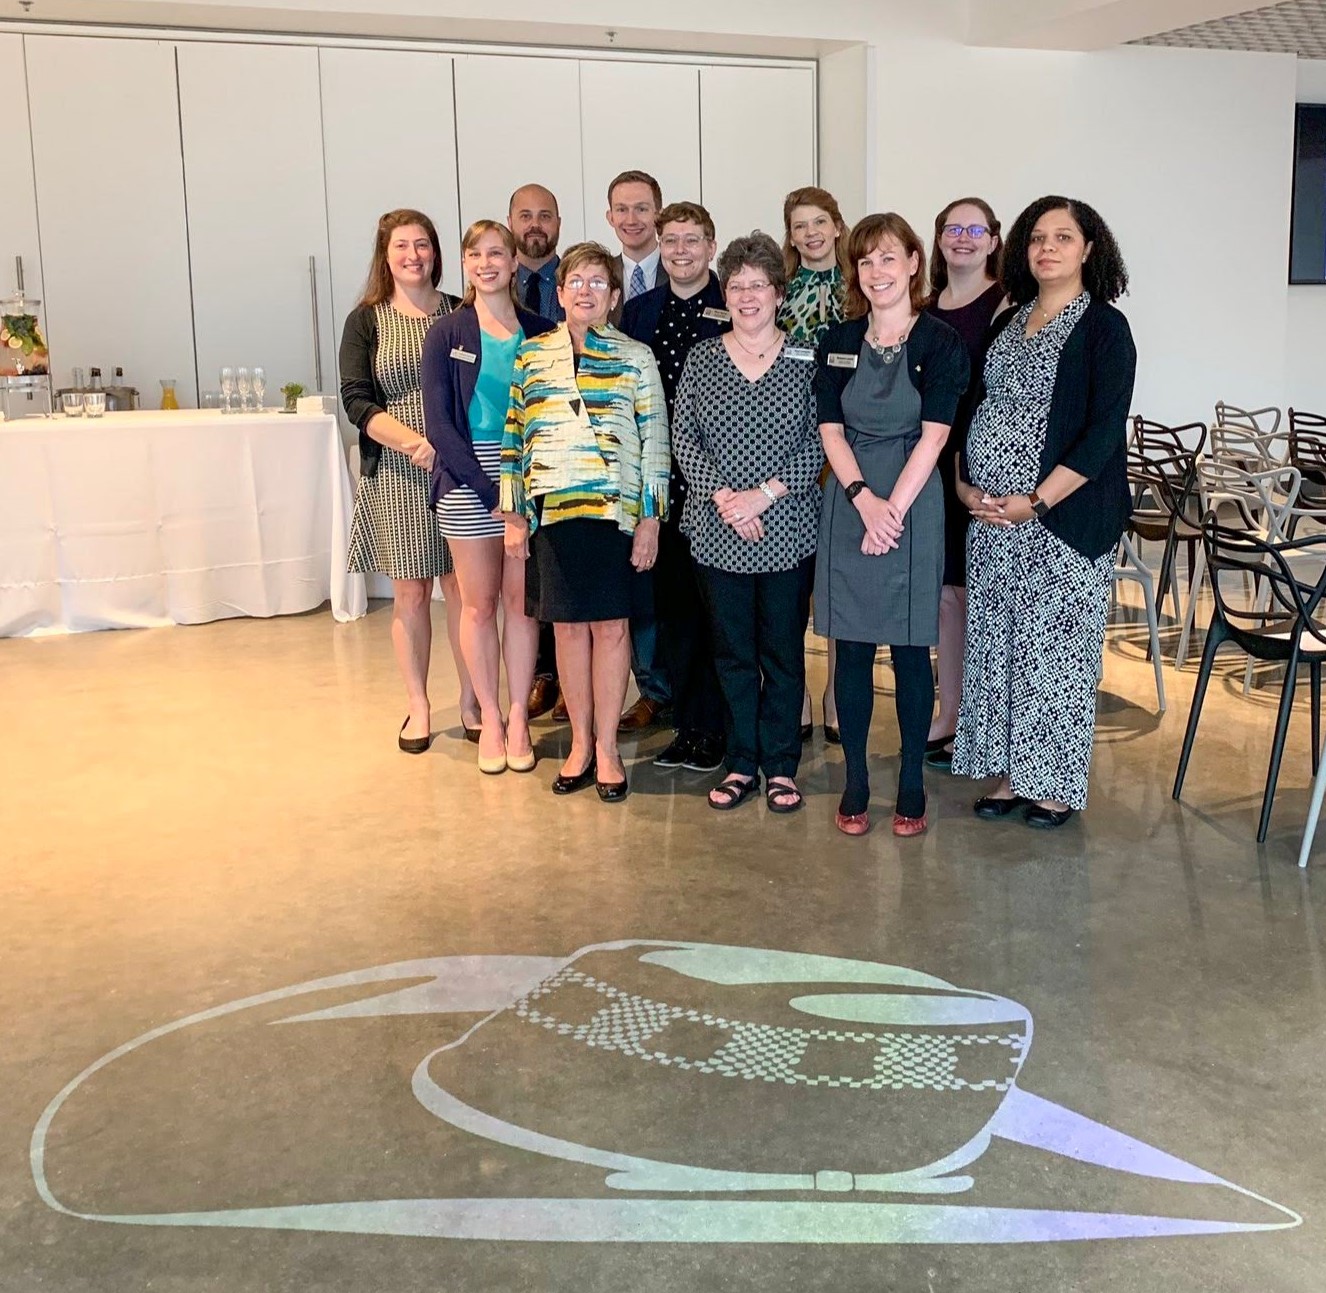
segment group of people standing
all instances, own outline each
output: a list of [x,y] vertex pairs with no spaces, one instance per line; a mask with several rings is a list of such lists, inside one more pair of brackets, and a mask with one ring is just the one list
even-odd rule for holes
[[[415,210],[382,217],[366,295],[346,324],[341,354],[344,407],[360,431],[361,469],[352,537],[351,568],[383,571],[394,579],[393,639],[410,706],[398,742],[417,754],[432,740],[427,685],[432,579],[442,577],[464,729],[484,773],[534,769],[530,720],[563,705],[572,743],[551,789],[564,796],[592,786],[606,803],[630,792],[617,736],[672,716],[675,735],[655,764],[725,774],[707,793],[712,808],[731,812],[763,789],[771,813],[794,813],[804,802],[795,776],[811,725],[804,642],[808,622],[830,642],[824,737],[843,746],[846,779],[834,821],[849,836],[870,829],[867,751],[878,646],[890,646],[901,753],[892,832],[913,837],[928,827],[924,765],[997,780],[975,804],[976,814],[1054,829],[1085,805],[1113,555],[1128,515],[1125,432],[1137,359],[1126,319],[1111,305],[1128,286],[1123,257],[1102,218],[1084,202],[1051,195],[1030,204],[1006,235],[986,201],[963,197],[938,212],[930,251],[900,214],[870,214],[849,229],[831,193],[809,186],[786,196],[782,245],[756,231],[719,248],[711,216],[698,202],[664,203],[656,180],[628,170],[609,185],[607,214],[622,252],[584,241],[560,253],[557,198],[536,183],[514,191],[505,222],[477,220],[462,237],[463,300],[439,292],[443,256],[432,221]],[[623,710],[632,672],[640,699]]]

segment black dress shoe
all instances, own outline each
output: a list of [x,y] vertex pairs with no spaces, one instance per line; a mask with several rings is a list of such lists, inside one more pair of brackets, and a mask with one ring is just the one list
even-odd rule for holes
[[560,775],[555,778],[552,784],[552,793],[559,795],[568,795],[584,789],[595,782],[596,774],[596,759],[592,758],[581,773],[569,776],[565,775]]
[[725,741],[711,736],[695,738],[682,764],[687,770],[706,773],[715,771],[722,767],[725,759]]
[[977,816],[986,819],[997,819],[1007,816],[1019,807],[1029,803],[1025,798],[1018,796],[999,798],[987,796],[977,800],[974,806],[974,811]]
[[1027,825],[1034,828],[1047,830],[1060,828],[1073,816],[1075,810],[1070,807],[1063,810],[1053,810],[1033,802],[1027,805],[1024,819]]
[[654,766],[666,769],[675,769],[685,765],[687,758],[691,756],[694,739],[688,734],[678,733],[667,747],[652,760]]
[[398,746],[401,751],[411,754],[421,754],[427,752],[430,747],[432,738],[431,733],[423,737],[405,737],[404,731],[409,722],[409,716],[407,715],[398,737]]
[[602,802],[607,803],[621,802],[627,797],[629,789],[628,780],[624,779],[620,781],[611,783],[596,782],[596,789],[598,796]]
[[824,739],[827,744],[837,745],[841,745],[842,741],[840,729],[837,725],[830,725],[826,723],[824,726]]
[[803,744],[807,742],[811,739],[813,732],[813,723],[804,723],[800,725],[800,740]]

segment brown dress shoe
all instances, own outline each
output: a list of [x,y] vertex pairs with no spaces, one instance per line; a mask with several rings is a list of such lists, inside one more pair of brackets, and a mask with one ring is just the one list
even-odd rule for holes
[[540,717],[549,712],[559,700],[560,689],[556,679],[546,676],[537,676],[534,680],[529,694],[528,717],[532,720]]
[[569,714],[564,696],[559,697],[551,712],[551,718],[553,722],[563,723],[569,721]]
[[641,731],[654,725],[663,708],[660,703],[642,696],[620,716],[618,732]]

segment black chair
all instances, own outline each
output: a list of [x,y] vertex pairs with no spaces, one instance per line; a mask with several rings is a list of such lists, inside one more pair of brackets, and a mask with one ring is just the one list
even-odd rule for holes
[[1190,597],[1196,562],[1196,546],[1201,537],[1201,510],[1197,488],[1198,451],[1182,450],[1165,454],[1143,453],[1136,437],[1127,457],[1127,472],[1134,505],[1127,527],[1129,533],[1140,539],[1164,544],[1155,595],[1156,615],[1161,614],[1166,591],[1172,594],[1176,622],[1184,619],[1175,572],[1178,543],[1183,542],[1187,546]]
[[1312,509],[1326,509],[1326,416],[1289,408],[1288,413],[1289,435],[1289,462],[1300,471],[1301,481],[1299,499],[1301,504]]
[[1146,455],[1163,457],[1181,453],[1202,454],[1208,434],[1207,426],[1200,422],[1171,426],[1146,419],[1140,415],[1134,415],[1132,422],[1131,447]]
[[[1299,664],[1308,664],[1311,682],[1312,761],[1314,775],[1319,765],[1321,726],[1321,674],[1326,655],[1326,624],[1319,612],[1326,586],[1326,534],[1275,543],[1219,524],[1214,513],[1209,511],[1203,521],[1202,536],[1214,605],[1172,795],[1179,800],[1216,653],[1229,640],[1257,660],[1286,663],[1286,668],[1256,841],[1265,841],[1297,684]],[[1268,581],[1270,597],[1254,597],[1248,606],[1231,601],[1225,580],[1236,577],[1241,590],[1248,574]],[[1314,583],[1306,583],[1291,570],[1291,560],[1314,562],[1320,568]]]

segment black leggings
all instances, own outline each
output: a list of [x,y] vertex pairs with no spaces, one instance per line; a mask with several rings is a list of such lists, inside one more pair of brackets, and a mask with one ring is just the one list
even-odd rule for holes
[[[923,763],[926,741],[933,710],[935,689],[928,646],[889,646],[895,678],[896,713],[901,737],[901,755],[896,812],[908,817],[921,817],[925,810]],[[870,799],[866,752],[874,702],[873,667],[877,646],[871,643],[837,640],[835,694],[846,767],[846,785],[838,811],[849,816],[865,812]]]

